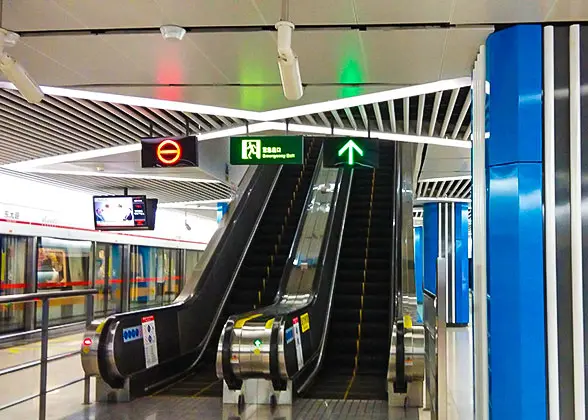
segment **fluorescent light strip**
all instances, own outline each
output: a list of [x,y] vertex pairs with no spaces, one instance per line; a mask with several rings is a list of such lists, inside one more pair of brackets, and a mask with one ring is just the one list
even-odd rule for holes
[[[41,90],[48,95],[81,99],[137,106],[199,114],[218,115],[246,119],[260,120],[258,112],[213,106],[204,105],[142,97],[82,90],[47,86],[41,86]],[[0,88],[16,90],[13,84],[8,82],[0,82]]]
[[189,178],[157,175],[143,174],[112,173],[106,172],[92,172],[86,171],[64,170],[40,169],[33,169],[35,168],[24,171],[25,172],[44,174],[66,175],[79,176],[101,177],[110,178],[141,179],[185,182],[196,183],[219,184],[222,182],[217,180]]
[[20,162],[1,166],[2,168],[14,170],[24,170],[37,167],[82,160],[113,155],[127,153],[141,150],[141,143],[131,144],[132,145],[117,146],[105,148],[72,153]]
[[440,91],[457,89],[471,85],[471,77],[458,78],[423,84],[357,96],[311,104],[279,109],[270,111],[266,111],[258,114],[258,118],[267,121],[276,120],[317,113],[375,103],[432,93]]

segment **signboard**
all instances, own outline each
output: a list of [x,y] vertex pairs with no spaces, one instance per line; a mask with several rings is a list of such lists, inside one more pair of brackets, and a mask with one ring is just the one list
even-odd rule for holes
[[144,347],[146,369],[158,364],[157,338],[156,333],[154,317],[152,316],[142,317],[142,331]]
[[230,137],[230,164],[235,165],[294,164],[303,164],[304,142],[302,136],[262,136],[258,137]]
[[324,142],[323,157],[323,166],[328,167],[355,166],[361,166],[365,167],[378,168],[379,164],[379,140],[375,139],[342,137],[335,137],[331,138],[326,138]]
[[198,166],[198,142],[195,136],[187,136],[183,137],[147,138],[142,139],[141,163],[143,168],[166,167],[194,167]]
[[304,333],[310,329],[309,318],[309,314],[307,313],[305,313],[300,316],[301,326],[302,333]]

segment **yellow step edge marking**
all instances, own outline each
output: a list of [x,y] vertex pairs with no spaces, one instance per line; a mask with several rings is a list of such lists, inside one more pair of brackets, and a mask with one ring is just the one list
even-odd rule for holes
[[274,319],[273,317],[272,319],[268,320],[265,324],[265,329],[271,329],[273,327]]
[[242,328],[245,324],[247,322],[251,320],[259,317],[263,315],[261,314],[255,314],[242,318],[236,321],[234,325],[234,328]]

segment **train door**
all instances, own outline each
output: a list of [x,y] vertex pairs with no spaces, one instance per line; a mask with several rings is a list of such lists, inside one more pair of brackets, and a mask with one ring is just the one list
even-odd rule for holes
[[[26,282],[27,239],[16,236],[0,236],[0,295],[25,294]],[[10,332],[24,329],[24,303],[16,304],[0,305],[0,333]]]
[[97,243],[95,250],[95,260],[94,275],[95,287],[98,291],[94,303],[94,311],[95,317],[105,317],[118,312],[122,312],[122,280],[121,275],[122,265],[120,245]]

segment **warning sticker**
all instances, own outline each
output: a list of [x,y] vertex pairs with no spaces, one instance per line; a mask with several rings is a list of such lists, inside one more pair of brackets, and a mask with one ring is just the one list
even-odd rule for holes
[[158,364],[157,338],[154,317],[152,316],[142,317],[142,332],[144,347],[146,368],[149,368]]
[[308,313],[305,313],[300,316],[301,327],[302,333],[303,333],[309,330],[310,328],[309,321],[309,317]]
[[301,338],[300,325],[298,321],[298,317],[293,319],[293,329],[296,351],[298,370],[303,369],[304,361]]

